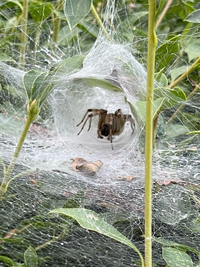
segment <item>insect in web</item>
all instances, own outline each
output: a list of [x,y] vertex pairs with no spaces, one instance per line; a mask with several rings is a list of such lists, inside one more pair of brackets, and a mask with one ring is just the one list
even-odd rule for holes
[[[108,113],[107,110],[101,109],[88,109],[80,123],[76,126],[78,126],[82,123],[83,123],[82,127],[78,134],[79,135],[84,128],[88,120],[89,120],[89,126],[88,131],[90,130],[92,121],[92,117],[99,115],[98,128],[97,132],[98,136],[98,138],[108,137],[108,139],[112,144],[113,136],[118,135],[119,135],[123,132],[126,120],[127,121],[129,121],[131,125],[132,130],[134,133],[134,129],[135,123],[133,118],[131,115],[122,113],[121,109],[116,110],[115,113]],[[89,115],[87,114],[90,113]]]

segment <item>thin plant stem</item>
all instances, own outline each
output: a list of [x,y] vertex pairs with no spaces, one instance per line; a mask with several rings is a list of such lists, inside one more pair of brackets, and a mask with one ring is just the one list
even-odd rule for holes
[[[53,52],[55,52],[57,48],[58,36],[59,36],[60,28],[61,20],[54,12],[53,15],[53,34],[52,38],[53,42],[52,48]],[[58,10],[62,9],[63,4],[63,0],[58,0],[56,9]]]
[[181,76],[168,86],[169,89],[171,89],[176,86],[179,82],[186,78],[195,68],[198,63],[200,63],[200,57],[199,57],[186,72],[184,72]]
[[92,12],[95,18],[96,19],[98,24],[106,36],[109,41],[111,41],[111,39],[108,33],[101,20],[97,12],[96,11],[96,10],[93,4],[92,4],[91,8],[91,12]]
[[[167,122],[167,124],[171,122],[184,107],[185,107],[186,103],[182,103],[176,111]],[[199,88],[200,88],[200,83],[197,85],[196,85],[192,92],[188,95],[187,100],[191,99]]]
[[0,197],[1,199],[2,195],[6,193],[7,187],[8,182],[9,184],[10,177],[15,165],[17,159],[22,148],[24,141],[26,137],[31,124],[33,121],[33,116],[29,114],[28,115],[28,116],[22,133],[19,141],[17,145],[11,161],[7,169],[6,170],[3,180],[0,187]]
[[160,15],[158,20],[157,21],[155,28],[157,29],[157,28],[164,17],[171,4],[173,1],[174,0],[168,0],[168,1],[165,6],[161,14]]
[[156,0],[149,0],[148,3],[149,7],[148,30],[148,54],[147,63],[148,61],[147,68],[147,88],[146,111],[146,123],[145,128],[146,132],[145,137],[145,267],[152,267],[152,166],[153,144],[153,102],[154,80],[155,58],[155,53],[157,42],[157,37],[155,31],[155,24],[156,4]]
[[40,37],[41,30],[39,25],[38,25],[35,32],[35,41],[34,54],[34,58],[36,62],[36,56],[39,45]]
[[25,54],[27,46],[28,40],[27,28],[28,14],[28,0],[23,0],[23,9],[21,21],[21,39],[20,56],[19,61],[21,65],[21,69],[23,69],[25,65]]
[[44,248],[49,245],[50,245],[55,242],[61,239],[66,235],[66,231],[62,231],[60,235],[58,237],[54,237],[50,240],[39,246],[34,249],[37,251],[41,249]]

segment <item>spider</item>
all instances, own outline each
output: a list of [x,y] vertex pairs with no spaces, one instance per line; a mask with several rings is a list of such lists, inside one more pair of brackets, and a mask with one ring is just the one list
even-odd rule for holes
[[[79,135],[84,128],[89,118],[89,126],[88,131],[89,131],[91,127],[92,117],[99,115],[98,130],[97,129],[98,138],[103,138],[103,136],[108,137],[108,141],[109,139],[112,144],[112,136],[115,135],[119,135],[123,132],[125,123],[126,121],[130,121],[131,125],[132,131],[134,131],[134,127],[135,125],[134,120],[131,115],[124,115],[121,110],[121,109],[116,110],[115,113],[107,113],[107,110],[101,109],[88,109],[80,123],[76,126],[78,126],[82,123],[84,124],[78,134]],[[88,116],[86,114],[90,113]]]

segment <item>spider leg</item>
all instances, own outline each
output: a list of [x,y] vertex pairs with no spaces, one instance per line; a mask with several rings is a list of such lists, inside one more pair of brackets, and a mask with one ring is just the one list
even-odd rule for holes
[[77,127],[84,121],[86,117],[89,112],[92,112],[93,109],[88,109],[85,114],[83,118],[80,123],[76,125]]
[[135,122],[132,116],[130,115],[124,115],[125,120],[130,122],[132,130],[132,134],[133,132],[134,134]]
[[116,115],[120,114],[123,119],[124,119],[125,121],[124,116],[121,110],[121,109],[119,109],[115,111],[115,115]]
[[110,140],[112,149],[113,151],[114,149],[112,142],[112,133],[113,119],[113,114],[108,114],[110,115],[109,118],[110,132],[109,133],[108,140]]
[[[89,124],[89,126],[88,131],[89,131],[91,127],[92,117],[97,115],[99,114],[99,110],[97,109],[88,109],[82,120],[77,126],[78,126],[83,122],[84,122],[82,127],[78,134],[76,135],[79,135],[84,128],[88,120],[89,119],[90,119]],[[88,113],[89,112],[93,112],[91,111],[95,111],[95,113],[92,113],[88,115],[88,116],[87,115]],[[87,117],[87,118],[86,119],[86,115]]]
[[108,141],[109,139],[112,144],[112,133],[113,119],[113,114],[109,114],[109,123],[110,129],[108,139]]

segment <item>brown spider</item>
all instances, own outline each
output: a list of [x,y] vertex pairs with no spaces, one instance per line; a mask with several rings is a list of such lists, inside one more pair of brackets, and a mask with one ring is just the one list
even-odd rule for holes
[[[103,136],[108,137],[108,141],[109,139],[112,144],[112,136],[115,135],[119,135],[123,132],[125,123],[126,121],[130,121],[132,130],[134,131],[134,127],[135,125],[134,120],[131,115],[123,115],[121,109],[116,110],[115,114],[111,113],[107,114],[107,110],[101,109],[88,109],[80,123],[76,126],[78,126],[82,123],[84,124],[78,134],[79,136],[89,118],[89,126],[88,131],[89,131],[91,127],[92,117],[99,115],[98,130],[97,129],[98,138],[103,138]],[[88,115],[87,117],[87,115],[89,112],[93,112]]]

